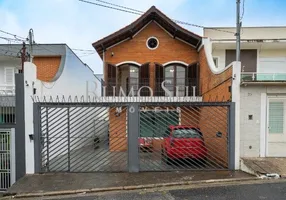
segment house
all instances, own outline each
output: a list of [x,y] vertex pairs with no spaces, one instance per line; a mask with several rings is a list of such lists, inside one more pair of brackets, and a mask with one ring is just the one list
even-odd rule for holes
[[[39,98],[45,99],[45,97],[62,99],[64,97],[68,100],[69,97],[78,97],[79,99],[83,96],[95,95],[100,96],[100,92],[95,90],[95,83],[96,79],[92,70],[78,58],[76,54],[65,44],[37,44],[33,46],[33,58],[32,62],[25,62],[23,69],[19,55],[22,45],[18,44],[1,44],[0,47],[0,135],[4,152],[1,151],[1,163],[7,162],[11,164],[5,167],[1,165],[0,180],[0,189],[4,189],[8,187],[24,175],[29,172],[29,168],[33,165],[33,157],[29,158],[31,150],[30,147],[34,142],[30,139],[32,131],[28,128],[33,127],[33,120],[29,121],[29,116],[33,115],[32,108],[33,105],[31,97],[35,95]],[[23,89],[16,92],[15,88],[15,74],[24,72],[23,82],[18,84],[23,86]],[[16,125],[15,107],[17,106],[18,112],[24,114],[21,119],[18,119]],[[21,96],[24,93],[20,105],[16,105],[15,95]],[[25,122],[27,126],[17,127],[24,124]],[[4,161],[3,158],[9,158],[9,160]],[[27,153],[26,158],[23,152]],[[14,149],[9,149],[10,145]],[[17,134],[17,140],[14,139]],[[24,88],[28,89],[24,92]]]
[[[153,6],[135,21],[123,28],[97,41],[92,44],[103,62],[104,90],[103,96],[111,97],[117,101],[123,101],[129,97],[135,97],[128,100],[133,101],[160,103],[159,106],[164,106],[164,103],[168,102],[235,102],[237,98],[236,85],[235,70],[239,68],[239,63],[231,63],[228,68],[217,69],[213,66],[213,62],[208,41],[198,35],[183,28],[177,24],[155,7]],[[140,109],[150,109],[151,112],[141,112],[140,117],[140,123],[145,125],[140,126],[140,137],[148,138],[151,137],[155,151],[160,154],[164,135],[167,130],[169,124],[178,124],[199,126],[205,134],[208,147],[212,158],[214,159],[219,158],[219,162],[223,167],[227,166],[227,141],[217,140],[214,130],[218,130],[217,125],[209,125],[221,118],[223,122],[226,115],[215,111],[211,111],[206,108],[196,108],[189,110],[182,106],[180,113],[172,108],[166,106],[157,113],[152,111],[152,107],[142,108]],[[125,108],[120,108],[114,107],[109,110],[109,150],[112,152],[126,151],[128,146],[127,137],[127,112]],[[226,124],[219,128],[226,139],[228,125]],[[146,130],[146,127],[155,127],[150,129]]]
[[[286,27],[242,27],[241,34],[241,65],[240,98],[240,153],[241,157],[286,157],[286,130],[285,117],[286,111],[285,107],[286,97],[286,89],[285,85],[286,81],[286,41],[285,37],[286,33]],[[235,59],[235,35],[230,33],[235,32],[235,27],[212,27],[204,29],[204,36],[210,38],[211,46],[214,63],[218,69],[223,69]],[[218,29],[221,31],[216,31]]]

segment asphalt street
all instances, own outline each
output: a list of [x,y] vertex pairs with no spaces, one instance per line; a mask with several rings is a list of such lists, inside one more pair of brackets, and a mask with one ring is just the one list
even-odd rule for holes
[[148,191],[136,191],[116,193],[109,193],[92,195],[90,196],[80,195],[72,197],[61,197],[57,198],[53,197],[47,198],[50,200],[154,200],[185,200],[189,199],[194,200],[263,200],[267,199],[272,200],[286,200],[286,182],[280,182],[278,183],[250,184],[244,185],[238,185],[222,186],[201,188],[191,189],[180,189],[161,191],[156,191],[152,192]]

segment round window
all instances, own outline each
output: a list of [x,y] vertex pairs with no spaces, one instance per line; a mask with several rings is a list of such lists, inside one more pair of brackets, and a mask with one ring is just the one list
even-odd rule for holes
[[152,50],[156,49],[158,47],[159,43],[158,39],[154,37],[150,37],[149,39],[148,37],[147,43],[147,47]]

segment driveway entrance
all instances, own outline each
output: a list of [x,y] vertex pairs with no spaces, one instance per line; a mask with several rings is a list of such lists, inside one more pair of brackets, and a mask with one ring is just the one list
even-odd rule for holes
[[36,172],[40,173],[51,172],[106,172],[110,171],[117,172],[127,171],[131,172],[146,171],[202,170],[217,170],[234,169],[234,126],[233,111],[234,103],[225,102],[211,103],[193,102],[189,103],[169,102],[164,103],[143,102],[139,103],[35,103],[35,154]]

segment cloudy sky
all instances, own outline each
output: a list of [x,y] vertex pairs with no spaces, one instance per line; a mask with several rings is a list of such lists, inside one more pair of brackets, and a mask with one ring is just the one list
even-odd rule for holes
[[[36,43],[67,43],[71,48],[86,49],[92,49],[91,44],[101,38],[110,34],[135,20],[139,16],[131,14],[83,3],[77,0],[0,0],[0,29],[6,31],[16,34],[23,37],[27,37],[29,29],[33,27]],[[235,26],[236,4],[236,0],[104,0],[109,2],[144,11],[154,5],[171,18],[205,26]],[[245,0],[245,5],[243,21],[243,26],[286,26],[286,0]],[[100,58],[96,53],[92,54],[88,54],[76,51],[80,58],[92,68],[95,73],[101,73],[102,66]],[[183,26],[186,28],[201,35],[203,30],[190,26]],[[8,43],[4,40],[0,40],[0,43]],[[0,32],[0,36],[8,36]]]

